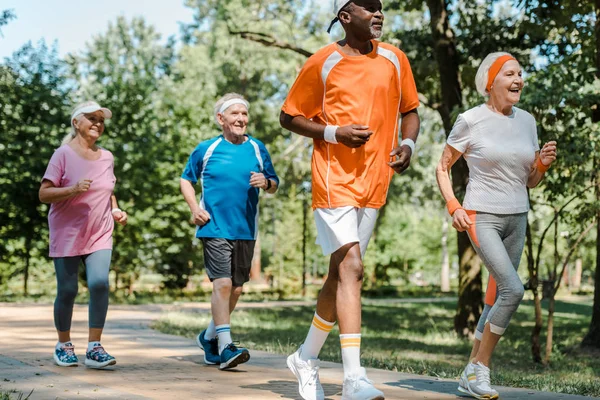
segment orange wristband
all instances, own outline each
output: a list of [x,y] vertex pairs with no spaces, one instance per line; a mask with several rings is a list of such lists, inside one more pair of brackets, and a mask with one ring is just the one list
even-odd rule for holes
[[455,198],[453,198],[447,202],[447,208],[450,215],[451,216],[453,215],[456,210],[462,208],[462,207],[459,201]]
[[539,157],[538,156],[536,163],[536,167],[540,172],[544,173],[549,169],[550,165],[545,165],[541,162],[541,158]]

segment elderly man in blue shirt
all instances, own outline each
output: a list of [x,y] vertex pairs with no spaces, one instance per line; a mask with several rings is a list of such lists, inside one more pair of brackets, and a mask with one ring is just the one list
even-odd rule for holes
[[[230,369],[249,360],[250,355],[247,349],[236,346],[231,339],[230,316],[242,292],[242,285],[249,280],[251,262],[258,230],[258,205],[260,188],[271,194],[276,192],[279,182],[266,147],[262,142],[247,134],[249,103],[240,95],[230,92],[217,101],[214,112],[216,121],[222,129],[222,135],[199,143],[190,156],[180,180],[181,191],[189,207],[196,225],[196,237],[201,239],[204,247],[204,260],[207,274],[213,284],[211,303],[212,319],[208,327],[197,336],[197,343],[205,352],[205,364],[218,364],[220,369]],[[200,181],[201,199],[198,204],[194,185]]]

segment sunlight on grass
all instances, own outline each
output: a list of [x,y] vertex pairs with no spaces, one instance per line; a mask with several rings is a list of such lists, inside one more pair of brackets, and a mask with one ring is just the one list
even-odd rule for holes
[[[464,367],[471,348],[471,343],[456,336],[453,331],[454,302],[438,303],[398,303],[379,301],[369,301],[363,308],[363,322],[362,361],[365,366],[450,379],[457,379]],[[534,309],[531,301],[522,304],[516,313],[506,334],[495,352],[492,367],[492,382],[498,385],[591,396],[600,396],[600,357],[584,353],[578,346],[589,327],[590,304],[575,302],[556,302],[554,346],[551,365],[545,366],[532,362],[530,339]],[[282,307],[280,308],[241,310],[232,315],[232,333],[235,340],[252,349],[290,355],[302,343],[308,330],[315,309],[311,307]],[[207,326],[210,320],[209,314],[170,312],[154,323],[153,327],[161,331],[192,338]],[[321,360],[341,362],[337,324],[320,353]],[[545,344],[545,328],[541,340]]]

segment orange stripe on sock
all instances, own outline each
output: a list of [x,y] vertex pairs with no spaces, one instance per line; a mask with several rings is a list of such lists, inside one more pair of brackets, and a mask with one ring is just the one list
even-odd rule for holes
[[329,332],[332,330],[333,326],[333,325],[328,326],[323,323],[315,317],[314,317],[312,322],[313,326],[314,326],[320,330],[324,331],[325,332]]
[[342,338],[344,339],[340,339],[341,345],[342,348],[355,347],[360,347],[361,342],[361,338]]

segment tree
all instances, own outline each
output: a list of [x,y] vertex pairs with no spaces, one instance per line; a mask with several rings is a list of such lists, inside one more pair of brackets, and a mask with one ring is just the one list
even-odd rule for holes
[[[16,16],[13,11],[13,10],[8,9],[10,10],[3,10],[0,14],[0,27],[7,25],[10,21],[11,20],[16,18]],[[1,35],[2,37],[2,32],[0,28],[0,37]]]
[[0,171],[0,200],[2,204],[0,211],[0,232],[3,239],[0,248],[1,263],[5,263],[8,276],[23,275],[23,293],[27,295],[30,270],[33,261],[41,263],[48,248],[47,206],[40,204],[38,197],[39,186],[49,160],[67,129],[68,117],[65,108],[68,97],[65,85],[64,64],[58,58],[56,49],[49,49],[43,42],[37,49],[29,43],[19,50],[0,69],[0,123],[2,127],[0,145],[3,161]]

